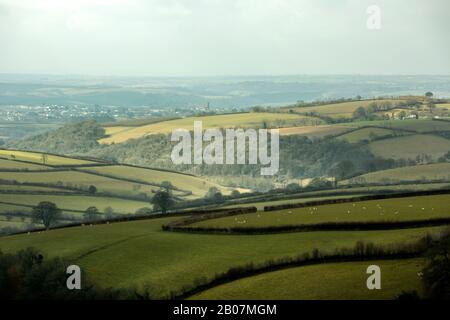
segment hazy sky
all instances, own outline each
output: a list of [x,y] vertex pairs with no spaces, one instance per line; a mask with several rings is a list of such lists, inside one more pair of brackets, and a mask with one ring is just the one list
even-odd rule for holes
[[[260,75],[285,74],[450,74],[450,0],[211,0],[0,0],[0,73],[38,73],[151,76]],[[367,7],[377,4],[381,10],[381,30],[367,29]]]

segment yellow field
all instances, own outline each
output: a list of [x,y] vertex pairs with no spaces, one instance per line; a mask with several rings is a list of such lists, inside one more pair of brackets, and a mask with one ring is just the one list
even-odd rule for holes
[[[10,150],[0,149],[0,157],[11,159],[16,159],[18,160],[34,162],[39,164],[43,164],[43,153],[32,152],[24,151],[16,151]],[[51,165],[73,165],[92,164],[95,162],[77,159],[51,155],[47,155],[46,162],[44,163]]]
[[329,135],[333,135],[340,134],[352,128],[347,126],[331,125],[320,125],[316,126],[293,127],[285,128],[280,128],[280,135],[297,135],[317,137],[324,137]]
[[[278,122],[285,124],[282,126],[297,126],[309,122],[312,124],[320,124],[320,120],[293,114],[279,113],[242,113],[238,114],[228,114],[212,116],[196,117],[191,117],[161,122],[132,128],[124,131],[120,131],[110,134],[112,135],[99,141],[106,144],[123,142],[130,139],[140,138],[147,135],[163,133],[164,134],[170,133],[174,130],[181,129],[193,130],[194,121],[202,121],[203,128],[222,128],[251,127],[258,128],[262,127],[262,123],[266,122],[270,124],[279,124]],[[106,128],[107,132],[112,130]]]
[[[392,169],[374,172],[362,175],[356,178],[362,177],[368,183],[380,183],[389,182],[410,181],[425,180],[423,181],[442,180],[450,180],[450,163],[439,163],[435,164],[412,166]],[[348,180],[341,183],[343,184],[349,183]]]
[[306,107],[289,107],[285,108],[286,111],[290,110],[294,110],[295,112],[304,113],[316,112],[320,114],[335,118],[344,117],[348,118],[352,116],[353,112],[359,107],[366,107],[370,104],[374,102],[390,102],[393,104],[401,102],[403,100],[395,100],[387,99],[385,100],[373,100],[355,101],[339,103],[318,106]]
[[369,145],[371,151],[374,155],[389,159],[415,159],[419,155],[425,154],[430,156],[434,159],[437,159],[447,153],[450,149],[450,140],[440,137],[432,135],[416,134],[418,135],[410,135],[389,139],[371,142]]
[[106,136],[107,135],[112,135],[117,134],[135,127],[123,126],[114,126],[112,127],[106,127],[104,128]]

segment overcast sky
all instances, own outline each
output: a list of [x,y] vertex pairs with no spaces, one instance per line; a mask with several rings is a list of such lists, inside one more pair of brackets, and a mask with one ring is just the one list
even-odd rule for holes
[[[0,73],[33,73],[150,76],[278,75],[289,74],[450,74],[450,0],[203,0],[0,0]],[[381,30],[367,29],[367,7],[377,4],[381,10]]]

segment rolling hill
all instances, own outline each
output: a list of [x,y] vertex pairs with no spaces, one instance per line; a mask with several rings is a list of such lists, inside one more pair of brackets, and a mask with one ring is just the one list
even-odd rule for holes
[[292,268],[266,273],[237,280],[218,286],[195,295],[189,298],[195,300],[241,299],[248,300],[329,300],[375,300],[379,299],[384,300],[395,299],[404,291],[416,291],[420,294],[422,290],[422,286],[419,275],[425,263],[420,259],[410,259],[406,260],[394,260],[370,261],[369,264],[378,265],[383,271],[383,290],[368,290],[365,285],[368,262],[347,262],[316,265]]
[[430,181],[440,181],[438,180],[450,181],[450,163],[438,163],[434,164],[420,165],[414,166],[410,166],[374,172],[365,174],[356,178],[341,182],[343,184],[355,182],[360,178],[367,183],[377,183],[381,184],[401,182]]
[[338,103],[333,103],[314,106],[291,106],[282,108],[286,113],[291,111],[298,113],[315,113],[333,118],[351,118],[353,113],[357,108],[362,107],[366,107],[375,102],[378,103],[390,103],[394,105],[403,101],[404,100],[390,99],[378,99],[376,100],[368,100],[354,101]]
[[182,129],[193,130],[194,121],[202,121],[204,129],[209,128],[262,128],[264,123],[270,127],[274,125],[278,127],[288,127],[308,125],[317,125],[323,122],[319,119],[292,114],[272,113],[260,112],[262,113],[244,113],[217,115],[213,116],[194,117],[165,121],[137,127],[132,127],[122,130],[117,130],[117,126],[112,129],[105,127],[106,132],[109,132],[110,136],[99,140],[99,142],[105,144],[125,142],[130,139],[135,139],[143,137],[147,135],[161,133],[168,134],[177,129]]
[[[150,200],[155,192],[160,189],[163,183],[167,181],[171,183],[173,187],[172,193],[178,200],[190,200],[203,198],[211,187],[216,187],[224,194],[229,194],[232,189],[224,187],[201,178],[191,175],[168,171],[106,163],[36,152],[9,150],[2,149],[1,154],[7,158],[0,158],[0,213],[4,214],[0,222],[0,228],[7,227],[30,228],[30,212],[32,207],[43,201],[50,201],[56,204],[67,215],[79,220],[83,220],[83,213],[88,207],[95,206],[102,214],[109,210],[116,214],[134,214],[138,209],[145,208],[151,209]],[[95,186],[94,194],[89,190],[90,186]],[[239,189],[244,192],[249,190]]]
[[413,243],[428,233],[437,233],[442,227],[380,231],[343,231],[286,233],[266,235],[230,235],[190,234],[162,231],[161,226],[177,218],[162,218],[149,220],[69,228],[45,232],[3,237],[0,242],[0,249],[4,252],[14,252],[22,248],[33,246],[41,250],[49,256],[62,256],[81,266],[85,273],[99,285],[105,287],[124,288],[135,286],[142,289],[148,284],[156,297],[165,297],[172,291],[177,292],[183,288],[193,286],[197,279],[211,279],[215,274],[226,271],[230,268],[252,262],[256,264],[272,259],[281,258],[289,256],[294,257],[306,252],[310,252],[315,248],[325,252],[333,252],[335,248],[352,247],[360,240],[377,244]]
[[450,150],[450,140],[445,138],[432,135],[418,134],[416,135],[411,135],[376,141],[370,143],[369,146],[370,151],[375,155],[387,159],[410,159],[415,160],[417,156],[426,155],[430,156],[433,160],[437,160]]

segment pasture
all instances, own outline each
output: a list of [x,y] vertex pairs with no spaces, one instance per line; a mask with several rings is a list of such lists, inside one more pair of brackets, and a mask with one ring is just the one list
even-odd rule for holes
[[[437,164],[432,164],[412,166],[403,167],[379,171],[368,173],[355,178],[355,182],[358,178],[362,178],[365,183],[388,183],[414,181],[422,181],[445,180],[450,181],[450,163],[435,163]],[[340,183],[344,184],[351,183],[352,179]]]
[[137,139],[152,134],[168,134],[177,129],[193,130],[194,121],[202,121],[203,129],[212,128],[262,128],[264,122],[269,126],[274,125],[277,127],[290,127],[304,125],[317,125],[323,122],[319,119],[294,114],[278,113],[247,113],[227,114],[210,116],[196,117],[190,117],[179,119],[160,122],[141,126],[118,132],[100,140],[99,142],[107,144],[113,143],[120,143],[132,139]]
[[399,134],[403,135],[407,133],[399,133],[394,131],[394,130],[382,128],[372,128],[362,128],[358,130],[353,131],[337,137],[337,139],[346,141],[350,143],[357,143],[363,141],[369,141],[373,140],[377,138],[389,136]]
[[249,228],[254,227],[264,227],[298,225],[316,224],[330,222],[380,222],[399,221],[422,220],[450,217],[450,195],[437,195],[435,196],[425,196],[389,199],[364,201],[358,202],[324,205],[265,212],[259,212],[206,220],[192,224],[192,226],[199,227],[224,228],[232,227],[236,228],[243,227]]
[[[340,199],[351,198],[357,196],[364,195],[362,194],[340,195],[320,196],[319,192],[316,197],[312,196],[308,193],[304,193],[306,194],[299,195],[298,198],[292,199],[284,199],[268,201],[259,201],[234,205],[228,205],[227,208],[242,207],[256,207],[259,211],[263,211],[265,206],[280,205],[287,204],[302,203],[312,201],[322,200],[335,199]],[[340,192],[336,192],[337,194]],[[310,193],[313,194],[315,193]]]
[[[405,260],[390,260],[355,262],[331,263],[292,268],[270,272],[237,280],[218,286],[195,295],[190,298],[197,300],[238,299],[283,300],[352,300],[356,299],[361,300],[394,299],[404,291],[416,291],[420,294],[422,290],[421,280],[418,275],[424,265],[423,259],[407,259]],[[366,270],[369,265],[379,265],[382,271],[382,290],[368,290],[366,286],[367,275]]]
[[133,213],[138,209],[145,207],[152,207],[148,202],[120,199],[116,198],[95,196],[75,195],[47,195],[13,194],[0,194],[0,202],[6,202],[21,205],[29,205],[33,206],[42,201],[49,201],[55,203],[60,208],[71,210],[85,210],[89,207],[94,206],[98,208],[100,212],[104,212],[105,208],[110,207],[117,213]]
[[19,151],[3,149],[0,149],[0,157],[9,159],[14,160],[19,160],[33,162],[39,164],[45,164],[57,166],[60,165],[68,165],[75,166],[77,165],[92,164],[96,162],[78,159],[47,154],[43,153],[24,151]]
[[191,286],[196,279],[203,278],[210,279],[217,273],[228,271],[230,267],[243,265],[250,262],[262,263],[268,260],[286,257],[295,257],[300,254],[312,251],[315,247],[325,253],[344,247],[353,248],[356,242],[360,240],[382,245],[414,243],[428,233],[441,232],[442,227],[380,231],[314,232],[261,235],[224,235],[190,234],[162,231],[160,226],[178,218],[161,218],[148,220],[68,228],[36,233],[1,237],[0,248],[3,252],[12,252],[32,246],[42,250],[47,256],[60,256],[70,259],[84,270],[85,274],[99,285],[105,287],[125,288],[132,286],[143,288],[146,284],[150,285],[153,295],[164,296],[173,290],[178,290],[184,286]]
[[86,170],[117,177],[150,183],[159,184],[165,181],[170,181],[172,185],[179,189],[184,190],[192,191],[193,195],[197,197],[202,197],[206,194],[210,187],[217,187],[224,194],[228,194],[231,192],[231,188],[226,188],[195,176],[173,172],[134,167],[130,166],[122,166],[115,165],[111,166],[87,167],[80,170]]
[[67,186],[88,188],[91,184],[95,186],[99,192],[104,192],[117,193],[131,195],[136,195],[143,193],[150,195],[154,190],[158,190],[158,187],[124,181],[86,173],[77,171],[57,171],[53,172],[0,172],[0,179],[7,180],[14,180],[19,182],[40,183],[46,183],[54,185],[58,185],[59,184]]
[[403,100],[395,100],[387,99],[385,100],[370,100],[354,101],[338,103],[321,105],[316,106],[298,107],[287,107],[282,109],[287,110],[292,110],[299,113],[309,113],[313,112],[330,117],[335,118],[351,118],[353,113],[357,108],[362,107],[366,107],[372,103],[376,102],[378,103],[389,102],[393,104],[401,102]]
[[4,191],[11,192],[36,192],[43,193],[41,192],[51,193],[56,191],[57,192],[71,193],[74,191],[70,190],[61,188],[57,188],[38,186],[19,185],[9,184],[0,184],[0,192],[6,192]]
[[342,125],[346,126],[346,125],[354,127],[377,126],[383,127],[388,129],[399,130],[407,130],[414,131],[418,133],[424,133],[440,131],[450,131],[450,122],[443,121],[439,121],[427,119],[409,119],[405,120],[387,120],[365,121],[359,121],[348,123],[343,123]]
[[417,156],[428,155],[431,159],[436,160],[440,158],[450,150],[450,140],[445,138],[432,135],[418,134],[416,135],[411,135],[376,141],[369,143],[369,150],[375,155],[387,159],[393,159],[397,160],[402,159],[411,159],[415,160]]
[[49,167],[42,165],[17,161],[4,159],[0,158],[0,169],[7,170],[45,170],[49,169]]
[[296,135],[312,137],[318,137],[320,138],[328,136],[333,135],[341,134],[351,129],[346,126],[332,125],[319,125],[317,126],[307,126],[297,127],[281,128],[279,131],[281,136],[286,135]]

